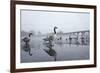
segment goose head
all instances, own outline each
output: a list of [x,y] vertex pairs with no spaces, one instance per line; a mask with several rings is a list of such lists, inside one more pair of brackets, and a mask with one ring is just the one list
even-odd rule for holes
[[29,33],[29,37],[30,37],[34,34],[31,33]]
[[59,28],[55,26],[54,29],[54,34],[56,34],[56,29],[57,29]]

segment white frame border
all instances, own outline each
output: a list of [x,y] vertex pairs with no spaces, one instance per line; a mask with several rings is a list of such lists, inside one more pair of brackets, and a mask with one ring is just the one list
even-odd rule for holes
[[[15,48],[16,46],[15,52],[16,50],[16,69],[30,68],[34,68],[47,67],[63,66],[68,66],[83,65],[94,64],[94,10],[92,9],[78,8],[63,7],[56,7],[46,6],[42,6],[28,5],[21,5],[17,4],[19,5],[16,4],[16,15],[15,13],[16,17],[15,19],[16,27],[16,42],[15,40],[16,44]],[[82,12],[90,12],[90,40],[91,38],[90,43],[90,60],[86,60],[72,61],[67,61],[53,62],[41,62],[37,63],[39,62],[35,63],[37,62],[31,63],[20,63],[20,9],[25,9],[38,10],[42,10],[40,9],[45,10],[50,10],[59,11],[57,10],[63,11],[67,11]]]

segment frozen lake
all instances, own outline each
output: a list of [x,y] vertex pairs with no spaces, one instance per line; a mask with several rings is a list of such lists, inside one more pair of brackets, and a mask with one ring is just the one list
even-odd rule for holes
[[[63,43],[59,43],[57,44],[55,43],[53,48],[55,51],[57,55],[56,56],[56,61],[62,61],[77,60],[85,60],[89,59],[89,47],[90,49],[89,45],[83,45],[69,44],[62,40],[62,41],[59,42],[65,42]],[[21,48],[21,61],[22,63],[35,62],[41,62],[54,61],[54,57],[47,54],[44,50],[45,49],[49,49],[44,45],[43,44],[44,40],[42,39],[46,37],[45,36],[41,37],[37,37],[39,36],[35,37],[32,37],[31,41],[30,42],[32,56],[30,56],[28,52],[26,52]],[[24,42],[21,43],[21,47],[25,44],[24,43]]]

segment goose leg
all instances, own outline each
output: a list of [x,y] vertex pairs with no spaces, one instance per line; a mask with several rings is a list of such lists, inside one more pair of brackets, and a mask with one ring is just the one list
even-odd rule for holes
[[31,49],[29,49],[29,55],[32,56]]

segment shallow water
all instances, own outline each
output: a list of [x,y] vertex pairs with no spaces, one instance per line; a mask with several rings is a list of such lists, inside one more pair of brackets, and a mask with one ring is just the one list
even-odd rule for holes
[[[54,49],[57,55],[56,56],[56,61],[61,61],[76,60],[84,60],[89,59],[89,45],[83,45],[69,44],[64,42],[66,41],[61,40],[63,41],[59,41],[59,43],[55,44],[54,45],[53,49]],[[55,57],[51,56],[43,50],[45,49],[49,50],[48,49],[45,45],[43,45],[44,40],[43,42],[43,38],[45,38],[45,36],[41,36],[43,37],[32,37],[31,42],[30,40],[31,53],[34,55],[30,56],[28,52],[26,52],[21,48],[21,62],[23,63],[32,62],[42,62],[51,61],[55,61]],[[24,44],[22,41],[21,46],[22,47]]]

